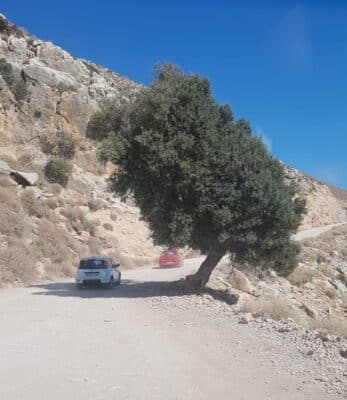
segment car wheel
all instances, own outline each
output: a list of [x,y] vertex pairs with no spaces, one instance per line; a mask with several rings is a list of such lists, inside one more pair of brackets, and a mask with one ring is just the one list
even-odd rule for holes
[[76,289],[82,289],[83,285],[81,284],[75,284]]
[[107,287],[108,289],[112,289],[114,286],[114,280],[113,276],[112,276],[109,283],[108,283]]

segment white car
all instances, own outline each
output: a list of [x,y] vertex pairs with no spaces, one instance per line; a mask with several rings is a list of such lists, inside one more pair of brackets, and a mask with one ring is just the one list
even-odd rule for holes
[[108,288],[112,288],[116,285],[119,285],[121,282],[121,273],[118,268],[119,264],[109,257],[105,256],[97,256],[93,257],[89,257],[80,259],[79,267],[76,273],[75,278],[75,284],[77,288],[81,288],[88,285],[101,285]]

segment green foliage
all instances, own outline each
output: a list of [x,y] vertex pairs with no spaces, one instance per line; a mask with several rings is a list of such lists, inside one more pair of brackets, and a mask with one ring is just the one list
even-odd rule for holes
[[28,90],[26,82],[23,80],[18,80],[13,86],[12,91],[16,100],[20,103],[21,102],[28,96]]
[[2,58],[0,61],[0,73],[9,88],[13,94],[17,102],[20,104],[29,94],[24,74],[22,73],[16,76],[14,72],[11,64],[6,62],[6,60]]
[[75,141],[73,137],[70,133],[63,131],[59,131],[61,132],[57,132],[55,136],[43,136],[41,139],[41,145],[43,153],[49,154],[63,158],[70,159],[74,157],[76,150],[76,145]]
[[76,150],[76,145],[75,141],[73,137],[70,133],[62,131],[57,134],[57,150],[56,155],[60,156],[61,157],[68,158],[70,159],[74,157]]
[[8,36],[13,35],[14,35],[18,37],[22,37],[26,35],[26,33],[24,29],[16,26],[17,25],[13,24],[6,19],[1,16],[0,17],[0,33],[2,33]]
[[93,114],[90,119],[87,126],[87,136],[95,140],[102,140],[106,138],[111,134],[115,134],[124,128],[127,118],[128,108],[126,104],[117,104],[109,100],[104,102],[101,106],[100,110]]
[[15,79],[13,69],[11,64],[6,62],[7,61],[3,58],[1,59],[0,60],[0,73],[7,85],[10,89],[13,87]]
[[45,166],[44,171],[45,176],[48,182],[53,183],[58,183],[62,186],[66,186],[69,176],[71,168],[68,162],[64,159],[60,157],[52,157]]
[[282,165],[267,150],[262,141],[251,133],[251,128],[246,120],[234,121],[230,106],[217,104],[211,94],[209,81],[196,75],[186,75],[172,65],[159,66],[152,87],[142,91],[134,105],[128,123],[117,140],[109,141],[109,149],[103,154],[119,166],[119,171],[112,178],[112,188],[121,195],[131,191],[153,233],[156,244],[182,246],[187,245],[206,254],[223,254],[226,250],[235,254],[238,260],[272,267],[285,274],[295,266],[298,246],[290,241],[290,236],[296,231],[305,208],[304,202],[295,196],[295,188],[285,184]]
[[4,18],[0,16],[0,32],[2,33],[7,31],[9,27],[9,22]]

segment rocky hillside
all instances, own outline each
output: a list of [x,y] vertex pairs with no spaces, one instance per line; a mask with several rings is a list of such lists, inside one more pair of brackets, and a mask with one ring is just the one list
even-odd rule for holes
[[[109,253],[120,261],[123,267],[133,267],[150,263],[158,256],[160,249],[152,245],[146,225],[140,220],[139,209],[110,195],[107,190],[108,168],[97,161],[97,144],[86,138],[86,126],[90,117],[98,108],[101,102],[108,98],[124,102],[130,102],[141,86],[134,82],[88,61],[77,59],[51,43],[38,40],[1,17],[0,22],[0,132],[0,282],[24,281],[64,274],[71,274],[79,256],[94,253]],[[71,163],[71,173],[65,189],[58,185],[50,185],[44,180],[43,170],[50,156],[43,148],[43,144],[53,140],[61,132],[67,133],[73,140],[76,147]],[[31,262],[34,268],[22,270],[20,259],[24,257]]]
[[[124,267],[133,267],[153,262],[161,250],[154,246],[149,236],[148,228],[140,218],[139,210],[130,203],[126,203],[107,192],[107,179],[114,166],[100,164],[97,159],[97,143],[86,137],[86,127],[91,116],[106,98],[121,103],[131,102],[141,88],[138,84],[89,61],[75,58],[52,43],[38,40],[0,15],[0,282],[26,281],[73,273],[73,267],[80,256],[95,253],[108,253],[118,259]],[[302,196],[307,198],[308,210],[302,228],[340,222],[346,220],[346,212],[340,199],[325,185],[302,174],[297,170],[286,167],[287,179],[297,181]],[[46,145],[55,141],[58,136],[73,139],[74,148],[70,155],[71,172],[66,187],[49,184],[44,177],[44,168],[51,155]],[[23,257],[32,268],[23,268]]]

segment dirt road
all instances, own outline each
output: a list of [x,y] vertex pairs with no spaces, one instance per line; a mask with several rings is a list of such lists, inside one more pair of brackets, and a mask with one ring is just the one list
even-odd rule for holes
[[300,241],[304,240],[305,239],[316,237],[322,234],[327,232],[336,227],[347,224],[347,222],[341,222],[343,223],[339,223],[333,224],[320,226],[313,228],[301,231],[292,236],[293,240]]
[[83,400],[114,399],[178,399],[275,399],[337,399],[324,394],[319,384],[303,383],[301,378],[290,375],[285,361],[294,356],[285,352],[269,338],[258,337],[250,327],[236,323],[225,316],[201,300],[201,296],[178,296],[168,283],[160,282],[175,279],[196,269],[200,260],[187,261],[185,268],[168,270],[146,269],[124,272],[124,285],[113,290],[92,289],[76,290],[71,282],[60,282],[40,284],[27,288],[7,289],[0,291],[0,398],[8,400],[69,399]]

